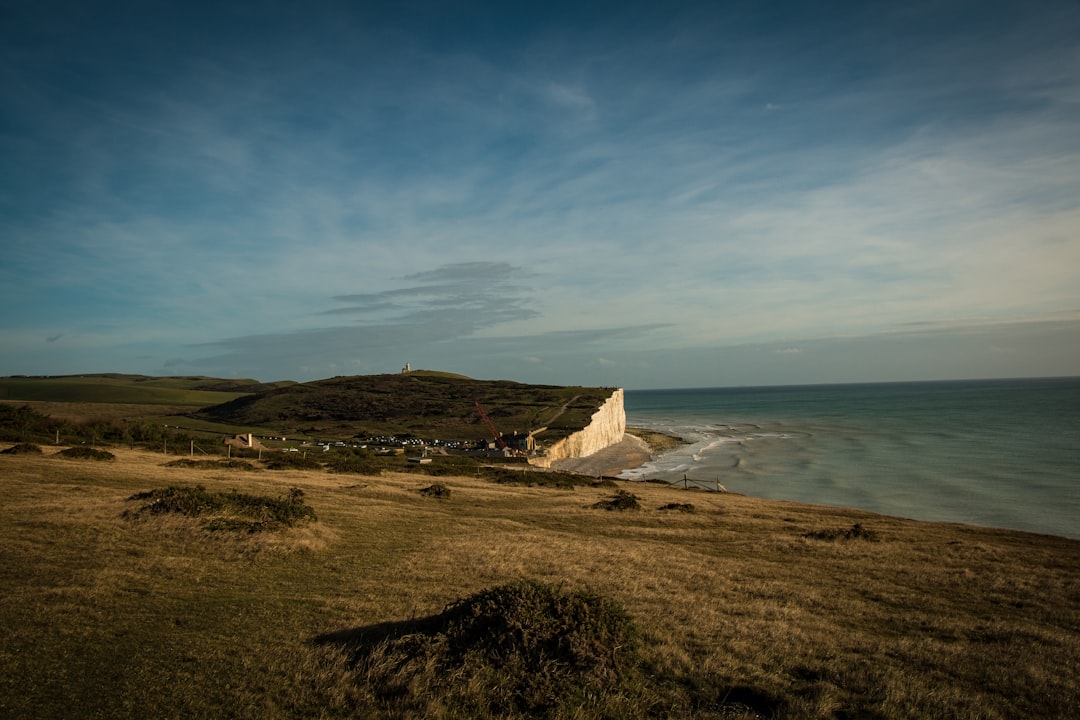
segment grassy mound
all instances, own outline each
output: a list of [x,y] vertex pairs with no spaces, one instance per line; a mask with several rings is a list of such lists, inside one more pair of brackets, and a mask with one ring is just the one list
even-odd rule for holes
[[129,501],[147,501],[138,510],[125,512],[125,517],[136,518],[143,515],[178,514],[190,517],[206,517],[204,527],[209,530],[244,531],[250,533],[290,527],[301,521],[316,519],[314,509],[303,502],[303,490],[291,487],[288,496],[275,498],[234,492],[224,493],[209,492],[203,487],[170,486],[165,488],[136,493],[130,497]]
[[638,694],[641,684],[637,674],[639,638],[632,618],[616,603],[589,591],[569,591],[539,582],[525,581],[489,589],[450,604],[441,614],[415,623],[417,632],[404,632],[383,641],[357,659],[360,673],[383,704],[411,713],[477,718],[510,717],[621,717],[632,704],[628,696]]
[[34,454],[39,455],[43,454],[41,447],[33,443],[25,442],[22,442],[2,451],[2,454]]
[[111,461],[115,460],[115,456],[111,453],[107,451],[84,446],[69,447],[57,453],[60,456],[69,459],[80,459],[100,461]]
[[596,503],[592,506],[597,509],[612,510],[639,510],[641,507],[637,497],[634,494],[624,490],[619,490],[610,498]]

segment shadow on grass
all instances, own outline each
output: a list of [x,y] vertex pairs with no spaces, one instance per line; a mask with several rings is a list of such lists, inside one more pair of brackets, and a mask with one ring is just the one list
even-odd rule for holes
[[317,646],[329,646],[344,649],[353,663],[361,663],[379,646],[385,643],[392,643],[404,637],[419,634],[433,634],[439,629],[438,616],[427,617],[398,621],[388,621],[360,627],[345,629],[316,636],[311,642]]

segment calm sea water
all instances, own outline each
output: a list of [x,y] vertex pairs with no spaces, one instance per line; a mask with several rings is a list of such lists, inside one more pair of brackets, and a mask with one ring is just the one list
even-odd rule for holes
[[861,508],[894,516],[1016,529],[1080,538],[1080,378],[1056,379],[930,382],[816,386],[626,391],[627,424],[677,434],[691,443],[662,455],[646,465],[623,474],[622,478],[696,481],[710,485],[717,481],[730,491],[757,497]]

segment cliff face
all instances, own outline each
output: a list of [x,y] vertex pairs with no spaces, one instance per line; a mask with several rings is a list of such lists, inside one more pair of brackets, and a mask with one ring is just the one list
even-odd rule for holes
[[626,428],[626,419],[624,405],[624,392],[621,388],[613,391],[611,395],[592,416],[590,423],[583,429],[555,443],[547,449],[545,456],[529,460],[532,464],[543,467],[550,467],[553,462],[561,459],[585,457],[622,441]]

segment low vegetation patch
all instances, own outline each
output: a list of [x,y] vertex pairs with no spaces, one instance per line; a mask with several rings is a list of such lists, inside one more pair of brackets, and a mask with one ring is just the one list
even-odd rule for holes
[[329,471],[339,473],[348,473],[375,476],[380,475],[385,463],[367,448],[353,448],[343,452],[328,453],[326,460],[326,467]]
[[207,491],[202,485],[196,486],[174,486],[137,493],[131,496],[128,500],[144,502],[137,510],[125,512],[125,517],[135,518],[147,515],[177,514],[189,517],[205,519],[204,527],[209,530],[244,531],[250,533],[291,527],[301,521],[317,519],[314,510],[303,501],[304,493],[298,488],[291,488],[286,496],[280,497],[261,496],[235,492],[224,493]]
[[247,471],[255,471],[260,469],[250,463],[243,460],[233,459],[194,459],[186,458],[173,461],[166,464],[166,467],[173,467],[197,469],[216,470],[225,469]]
[[611,498],[595,503],[592,507],[611,511],[640,510],[641,506],[638,499],[634,494],[624,490],[619,490]]
[[498,484],[518,484],[530,486],[549,487],[564,489],[572,489],[579,486],[591,485],[595,480],[587,476],[570,473],[554,471],[543,471],[532,469],[527,466],[515,466],[511,464],[503,466],[484,466],[480,473],[480,477]]
[[[483,718],[506,717],[624,717],[641,691],[638,650],[639,636],[632,618],[619,604],[588,590],[571,591],[536,581],[523,581],[488,589],[450,604],[440,615],[375,629],[381,632],[352,631],[351,635],[358,673],[383,708],[403,717],[426,716]],[[342,636],[321,638],[322,643],[339,641]]]
[[444,499],[449,497],[451,493],[450,488],[440,483],[436,483],[420,490],[420,494],[427,497],[432,497],[440,499]]
[[25,442],[21,442],[1,452],[4,454],[28,454],[41,455],[43,452],[40,446],[33,443]]
[[270,470],[288,470],[292,469],[305,470],[321,470],[323,467],[321,462],[314,457],[309,457],[305,454],[282,452],[272,454],[268,459],[262,460],[265,467]]
[[838,540],[857,540],[878,541],[880,536],[874,531],[866,528],[859,523],[857,523],[846,529],[826,529],[808,532],[803,535],[805,537],[813,539],[833,541]]
[[681,446],[686,444],[686,441],[681,437],[646,429],[642,428],[627,428],[627,433],[635,436],[645,441],[653,453],[658,453]]
[[669,503],[658,508],[664,511],[676,511],[680,512],[691,513],[695,511],[694,505],[690,503]]
[[115,460],[115,456],[111,453],[107,451],[95,448],[84,446],[78,446],[67,448],[57,453],[60,456],[69,459],[79,459],[101,461],[111,461]]

